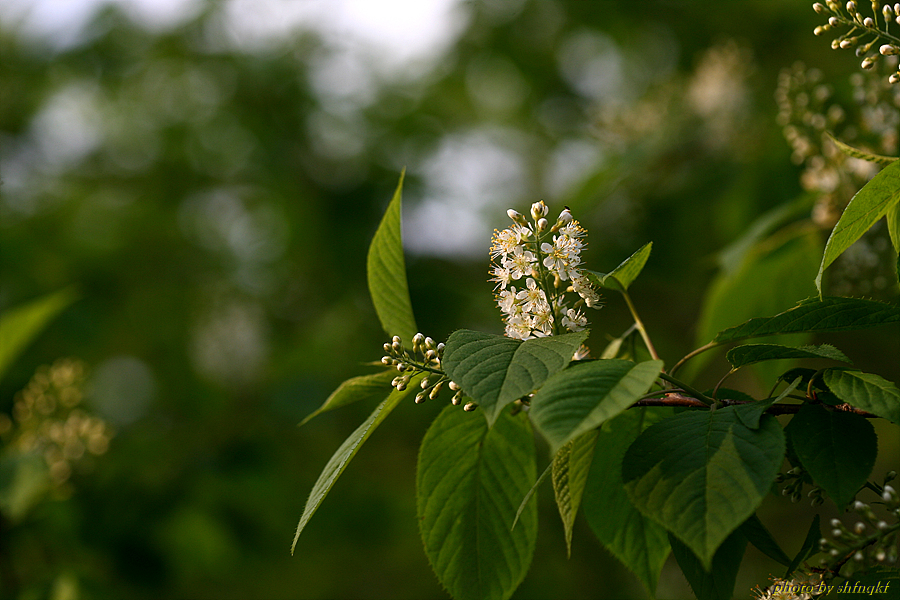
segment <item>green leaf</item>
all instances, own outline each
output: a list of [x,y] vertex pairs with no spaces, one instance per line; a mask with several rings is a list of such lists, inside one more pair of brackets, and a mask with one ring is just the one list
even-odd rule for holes
[[488,600],[509,598],[525,576],[533,556],[537,532],[537,506],[532,502],[524,509],[516,529],[510,529],[520,502],[537,476],[533,433],[524,412],[513,417],[505,410],[490,429],[484,419],[448,405],[429,427],[423,441],[417,465],[417,514],[426,554],[437,577],[455,600]]
[[900,253],[900,203],[896,203],[886,214],[886,219],[889,235],[893,245],[895,252]]
[[761,400],[750,404],[740,405],[735,407],[736,413],[743,424],[750,429],[758,429],[761,417],[768,408],[786,397],[795,390],[802,381],[802,377],[797,376],[792,382],[783,392],[776,397]]
[[546,379],[569,364],[575,352],[587,337],[588,331],[534,339],[524,341],[470,330],[458,330],[451,334],[445,345],[442,363],[445,373],[477,402],[489,424],[493,424],[504,407],[510,403],[540,387]]
[[582,434],[601,425],[606,420],[612,418],[625,410],[647,392],[658,376],[663,366],[662,360],[648,361],[636,364],[618,359],[608,359],[578,363],[562,371],[547,380],[539,392],[532,398],[530,416],[535,426],[549,442],[552,452],[556,452],[564,444]]
[[693,411],[681,413],[646,430],[629,449],[623,461],[623,478],[628,495],[639,510],[654,519],[679,538],[699,557],[705,568],[709,569],[716,550],[731,533],[753,514],[767,493],[784,457],[785,445],[783,431],[774,417],[764,416],[758,430],[750,429],[743,424],[732,406],[712,411]]
[[589,469],[594,455],[594,448],[598,435],[598,431],[590,431],[566,443],[555,455],[552,464],[552,480],[557,506],[564,526],[567,549],[567,556],[571,558],[571,544],[574,522],[581,503]]
[[828,239],[819,270],[815,280],[816,287],[821,296],[821,286],[823,271],[839,256],[863,235],[866,231],[900,201],[900,161],[895,161],[884,169],[864,186],[850,201]]
[[844,368],[830,368],[823,373],[823,381],[836,396],[855,407],[871,413],[900,425],[900,391],[896,384],[877,375]]
[[674,535],[669,535],[672,550],[677,562],[698,600],[729,600],[733,595],[737,574],[746,548],[747,540],[740,530],[730,533],[712,559],[711,566],[704,567],[704,564],[689,547],[684,544]]
[[0,319],[0,378],[1,380],[7,369],[25,348],[44,327],[64,309],[74,301],[77,295],[73,288],[67,288],[41,297],[28,303],[4,310]]
[[800,302],[795,307],[771,317],[753,318],[740,325],[720,331],[715,337],[713,341],[718,344],[750,338],[789,333],[811,332],[815,333],[845,331],[867,328],[900,321],[900,307],[876,301],[851,298],[827,297],[823,299],[810,298]]
[[797,554],[788,566],[784,579],[788,579],[793,572],[799,567],[799,565],[811,555],[816,553],[819,541],[822,537],[820,529],[820,515],[815,514],[805,539],[800,549]]
[[390,383],[397,374],[397,370],[390,370],[372,374],[350,378],[342,383],[325,401],[320,407],[301,421],[299,425],[303,425],[316,416],[325,412],[356,402],[384,396],[389,391]]
[[755,513],[746,521],[741,526],[738,530],[746,537],[749,542],[766,555],[782,565],[787,566],[790,564],[791,560],[781,548]]
[[833,143],[845,154],[849,156],[877,164],[882,166],[886,166],[898,160],[898,158],[894,157],[875,154],[859,149],[853,147],[836,138],[832,133],[826,131],[826,133]]
[[627,411],[604,423],[597,440],[583,498],[584,513],[589,526],[601,543],[619,560],[633,572],[652,595],[656,587],[659,576],[670,550],[667,534],[664,528],[638,511],[627,497],[622,478],[622,461],[627,449],[647,426],[673,415],[672,409],[660,407],[646,407]]
[[543,481],[551,474],[553,464],[551,461],[544,470],[539,478],[534,483],[522,500],[517,511],[510,529],[514,529],[518,521],[529,502]]
[[850,363],[852,362],[840,351],[828,344],[797,347],[792,347],[774,344],[748,344],[734,347],[726,353],[726,358],[733,367],[737,368],[758,362],[769,360],[790,359],[823,358]]
[[652,247],[652,242],[648,242],[628,258],[624,261],[609,274],[599,273],[585,270],[585,273],[592,282],[598,286],[622,292],[626,291],[633,281],[638,277],[650,255]]
[[818,405],[804,404],[786,428],[792,446],[802,465],[816,484],[822,487],[840,509],[845,507],[865,483],[872,470],[877,454],[877,438],[872,424],[864,417],[850,413],[828,410]]
[[389,204],[369,248],[367,259],[367,274],[369,291],[377,314],[384,330],[389,336],[398,335],[408,344],[417,331],[409,295],[401,232],[401,195],[405,168],[392,200]]
[[362,445],[372,433],[399,403],[404,398],[414,390],[422,376],[420,375],[413,378],[407,388],[402,391],[394,390],[344,442],[335,453],[328,462],[314,485],[306,504],[298,525],[291,547],[292,555],[301,533],[332,487]]

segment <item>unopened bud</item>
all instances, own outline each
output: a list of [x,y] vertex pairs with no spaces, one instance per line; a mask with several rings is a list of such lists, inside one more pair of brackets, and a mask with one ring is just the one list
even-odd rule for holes
[[863,25],[866,27],[873,28],[875,25],[874,21],[872,17],[866,17],[863,22]]
[[865,532],[866,526],[863,522],[860,521],[855,524],[854,528],[854,532],[859,535]]
[[875,557],[876,561],[880,562],[884,562],[886,557],[886,552],[882,549],[878,549],[875,555]]
[[460,386],[453,381],[450,381],[448,385],[449,389],[452,391],[458,391],[460,390]]
[[826,25],[821,25],[823,26],[819,26],[815,27],[813,31],[814,35],[819,36],[826,32],[830,30],[830,26]]
[[813,8],[817,13],[822,14],[827,10],[825,6],[822,4],[818,2],[817,2],[813,4]]
[[837,528],[837,527],[841,527],[841,522],[837,519],[836,518],[831,520],[831,526]]
[[453,406],[458,406],[461,402],[463,395],[461,390],[455,393],[451,400],[451,404],[455,405]]
[[892,84],[895,84],[899,82],[900,82],[900,72],[892,74],[889,78],[889,82]]
[[392,343],[384,343],[383,347],[384,351],[386,354],[390,354],[393,352],[393,348],[391,344]]
[[537,224],[539,232],[540,231],[544,231],[549,227],[549,223],[547,219],[542,217],[542,218],[538,219]]
[[474,402],[468,402],[464,407],[464,411],[469,412],[473,411],[477,408],[477,404]]
[[517,223],[523,220],[523,219],[522,215],[513,209],[508,209],[507,213],[510,219]]
[[545,216],[548,212],[548,208],[542,200],[532,204],[531,209],[531,215],[535,221]]
[[398,371],[403,372],[406,370],[407,365],[405,363],[399,362],[401,363],[397,363],[396,367]]
[[842,534],[842,531],[838,529],[834,529],[833,531],[832,529],[832,537],[836,538],[840,538]]
[[427,396],[426,392],[423,391],[416,394],[415,399],[415,403],[420,404],[424,402],[426,400]]
[[853,509],[856,511],[860,511],[865,509],[869,507],[868,506],[862,502],[858,500],[856,500],[853,505]]
[[847,49],[851,48],[856,44],[857,38],[853,37],[851,38],[847,38],[840,41],[839,46],[843,49]]
[[876,56],[869,56],[864,59],[861,63],[861,67],[864,69],[871,69],[875,64],[876,60]]
[[885,521],[881,520],[883,521],[878,521],[877,525],[876,523],[876,528],[881,531],[887,530],[888,526],[888,525]]
[[437,355],[435,351],[436,350],[430,349],[425,352],[425,357],[426,361],[430,361],[434,360],[437,356]]
[[828,23],[831,27],[838,26],[840,22],[838,18],[834,16],[833,16],[829,18]]
[[429,394],[429,398],[433,400],[437,397],[442,387],[442,383],[437,383],[431,390]]
[[423,390],[428,388],[429,386],[429,381],[427,377],[426,377],[421,380],[420,385],[420,386]]
[[886,21],[892,17],[893,16],[893,12],[890,6],[886,5],[882,8],[882,12],[884,17]]
[[436,344],[432,338],[428,337],[427,336],[424,340],[424,347],[428,349],[434,349],[436,346]]
[[892,470],[885,475],[884,480],[885,485],[889,482],[894,480],[897,476],[898,475],[896,471]]
[[884,56],[888,56],[900,54],[900,48],[891,44],[883,44],[879,49],[879,53]]
[[857,11],[857,5],[855,1],[853,0],[849,0],[846,4],[846,10],[851,14],[855,14]]
[[862,551],[858,551],[854,553],[853,559],[858,562],[862,562],[864,558]]
[[383,356],[381,360],[382,364],[388,366],[392,364],[392,360],[391,357],[387,356]]

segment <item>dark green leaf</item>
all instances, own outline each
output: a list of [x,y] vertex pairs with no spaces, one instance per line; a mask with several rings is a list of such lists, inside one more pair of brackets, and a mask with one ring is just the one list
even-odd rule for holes
[[802,465],[816,484],[822,487],[840,509],[846,506],[865,483],[873,467],[877,453],[877,438],[872,425],[866,418],[855,414],[828,410],[818,405],[804,404],[786,428],[794,450]]
[[674,414],[671,408],[655,407],[629,410],[604,423],[597,440],[583,498],[584,513],[589,526],[600,541],[612,554],[634,573],[652,595],[656,587],[659,576],[670,550],[667,534],[664,528],[638,511],[629,500],[622,479],[622,460],[628,448],[645,428]]
[[785,566],[789,565],[791,560],[781,548],[764,525],[755,514],[745,521],[738,530],[746,537],[749,542],[762,552],[777,562]]
[[417,514],[426,554],[440,582],[455,600],[488,600],[509,598],[525,576],[534,552],[537,530],[537,508],[535,502],[527,505],[515,529],[510,529],[520,502],[536,478],[534,436],[523,412],[513,417],[505,410],[490,429],[484,419],[448,405],[439,415],[425,434],[419,456],[417,470]]
[[713,341],[719,344],[743,339],[789,333],[810,332],[815,333],[845,331],[867,328],[900,321],[900,307],[880,302],[853,298],[828,297],[823,299],[811,298],[800,302],[797,306],[771,317],[753,318],[740,325],[720,331],[715,337]]
[[77,295],[73,288],[68,288],[43,296],[26,304],[4,310],[0,320],[0,380],[8,368],[19,354],[49,322],[74,301]]
[[729,600],[733,595],[737,574],[746,548],[747,540],[740,529],[731,533],[723,542],[711,561],[711,567],[707,568],[691,549],[680,541],[676,536],[668,534],[673,553],[677,562],[698,600]]
[[850,201],[828,239],[818,274],[815,281],[817,289],[821,295],[821,283],[824,270],[839,256],[865,233],[876,222],[900,201],[900,161],[895,161],[884,169],[864,186]]
[[409,386],[403,391],[394,390],[350,436],[343,443],[327,463],[323,471],[314,485],[306,504],[297,528],[290,551],[293,552],[301,533],[330,490],[364,442],[399,403],[403,399],[415,389],[417,382],[421,379],[421,375],[412,379]]
[[900,390],[894,383],[874,374],[866,373],[856,370],[840,368],[826,369],[823,375],[823,381],[836,396],[855,407],[889,420],[895,424],[900,424]]
[[751,429],[758,429],[760,419],[764,413],[768,408],[786,397],[797,388],[802,380],[802,377],[797,377],[782,393],[775,397],[758,401],[751,404],[742,405],[734,407],[738,416],[743,424]]
[[765,415],[756,430],[745,427],[732,406],[717,410],[683,412],[646,430],[629,449],[623,462],[623,478],[628,495],[639,510],[657,521],[687,544],[708,569],[717,549],[725,538],[753,514],[766,494],[784,458],[785,444],[782,430],[776,419]]
[[900,587],[900,569],[893,567],[876,567],[864,572],[856,572],[842,581],[838,578],[830,583],[834,586],[835,598],[839,600],[858,600],[862,598],[896,598],[896,592]]
[[320,407],[301,421],[299,425],[303,425],[319,414],[359,401],[385,396],[391,390],[390,383],[398,373],[395,369],[378,373],[350,378],[343,382],[325,401]]
[[784,579],[788,579],[791,575],[800,565],[806,559],[817,551],[819,541],[822,537],[820,529],[820,515],[815,514],[805,539],[800,549],[797,554],[788,566]]
[[662,361],[649,361],[637,364],[617,359],[607,359],[575,364],[548,379],[531,401],[530,415],[535,426],[547,439],[553,452],[572,439],[594,428],[625,410],[647,392],[659,374],[663,365]]
[[555,455],[552,464],[552,481],[557,505],[564,527],[567,550],[567,555],[571,557],[571,542],[574,523],[582,498],[588,473],[594,454],[594,447],[599,432],[593,430],[573,439],[558,450]]
[[853,147],[836,138],[832,133],[826,132],[828,136],[837,147],[845,154],[849,156],[877,164],[882,166],[886,166],[898,160],[898,158],[894,157],[875,154]]
[[886,214],[886,219],[889,235],[893,245],[895,252],[900,253],[900,203],[896,203]]
[[408,344],[417,331],[409,295],[401,232],[401,196],[405,170],[401,175],[399,184],[370,245],[367,258],[367,274],[369,290],[377,314],[384,330],[389,336],[398,335]]
[[648,242],[623,262],[610,273],[606,274],[589,271],[585,271],[590,281],[598,286],[622,292],[626,291],[633,281],[638,277],[650,255],[652,247],[652,242]]
[[500,336],[469,330],[458,330],[450,335],[445,345],[442,366],[449,377],[477,402],[489,424],[493,423],[506,405],[540,387],[546,379],[569,364],[575,352],[587,337],[588,331],[522,341]]
[[726,353],[726,358],[733,367],[737,368],[761,361],[787,359],[823,358],[850,363],[851,362],[841,351],[828,344],[797,347],[792,347],[774,344],[748,344],[734,347]]

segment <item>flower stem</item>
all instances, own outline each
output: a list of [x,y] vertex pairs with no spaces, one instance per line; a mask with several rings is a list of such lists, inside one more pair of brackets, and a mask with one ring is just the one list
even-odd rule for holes
[[633,317],[636,327],[640,333],[643,340],[651,356],[654,360],[659,360],[659,356],[656,351],[651,341],[643,323],[640,318],[634,305],[631,300],[630,296],[626,290],[621,291],[621,292],[630,311]]

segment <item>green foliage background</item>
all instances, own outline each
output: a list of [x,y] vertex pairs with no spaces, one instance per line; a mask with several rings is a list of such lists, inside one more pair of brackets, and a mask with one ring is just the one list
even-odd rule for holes
[[[811,35],[819,20],[807,2],[575,2],[527,0],[459,3],[465,25],[447,52],[420,76],[379,83],[374,100],[344,113],[312,83],[313,65],[331,50],[326,40],[308,31],[252,52],[224,44],[218,24],[226,3],[207,3],[194,18],[172,30],[151,28],[112,6],[97,14],[85,42],[61,51],[23,35],[11,21],[0,28],[2,171],[0,211],[0,311],[73,285],[78,297],[10,366],[0,384],[0,411],[7,412],[38,366],[74,356],[113,378],[117,397],[89,396],[88,407],[112,422],[117,432],[107,453],[72,477],[70,492],[43,501],[20,523],[3,522],[0,534],[0,597],[53,597],[70,580],[84,597],[174,598],[444,598],[421,547],[415,517],[415,461],[419,442],[444,402],[403,403],[374,435],[323,504],[290,556],[291,537],[309,491],[330,456],[380,401],[352,405],[297,426],[344,379],[369,372],[361,363],[378,359],[385,339],[366,290],[366,249],[405,166],[404,208],[414,211],[434,189],[425,157],[438,155],[443,143],[473,132],[501,139],[522,157],[524,181],[500,204],[470,199],[492,227],[506,225],[505,210],[544,198],[554,211],[567,204],[590,232],[587,267],[605,273],[651,239],[654,253],[630,290],[660,353],[671,361],[693,348],[704,291],[716,275],[716,253],[741,235],[760,213],[804,195],[775,115],[774,90],[779,70],[798,60],[819,67],[840,93],[857,60]],[[642,585],[597,544],[583,518],[576,519],[570,560],[547,485],[542,488],[536,560],[514,598],[642,598]],[[439,341],[461,327],[502,333],[486,279],[488,237],[481,255],[452,257],[417,252],[406,256],[410,290],[419,328]],[[50,161],[38,141],[74,135],[45,114],[54,101],[93,98],[102,138],[86,152]],[[865,370],[899,381],[900,329],[823,336]],[[615,47],[624,84],[610,97],[592,97],[578,86],[591,69],[567,73],[564,58],[580,38],[591,49]],[[774,309],[755,313],[719,281],[720,294],[734,304],[734,325],[748,317],[772,314],[813,293],[817,262],[766,256],[795,276],[796,294],[773,289]],[[736,104],[691,104],[691,93],[714,70],[716,53],[738,52],[740,69],[718,73]],[[768,526],[791,553],[808,524],[793,516],[798,507],[772,498]],[[630,324],[626,308],[612,298],[594,315],[591,344],[598,349]],[[775,564],[751,549],[736,590],[764,583]],[[497,103],[478,85],[512,77],[515,101]],[[554,152],[566,146],[594,148],[603,157],[583,167]],[[688,596],[682,576],[664,568],[660,598]],[[578,173],[567,185],[547,186],[553,159]],[[881,454],[899,451],[896,431],[875,422]],[[727,365],[721,356],[700,375],[713,385]],[[115,370],[123,356],[141,365],[142,379]],[[866,292],[868,296],[896,302],[895,290]],[[538,447],[538,469],[547,463],[546,448]],[[828,232],[816,232],[820,253]]]

